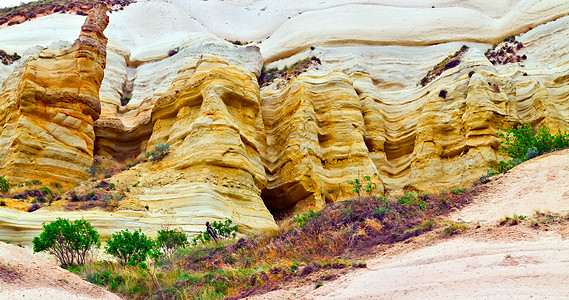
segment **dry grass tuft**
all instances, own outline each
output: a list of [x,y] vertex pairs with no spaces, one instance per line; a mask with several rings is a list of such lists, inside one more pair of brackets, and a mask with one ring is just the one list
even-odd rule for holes
[[281,221],[281,228],[277,231],[216,244],[212,243],[186,249],[179,249],[170,259],[154,262],[149,269],[136,267],[123,266],[110,262],[100,262],[72,270],[91,282],[104,286],[117,293],[133,299],[159,298],[170,299],[236,299],[277,289],[283,282],[294,280],[324,281],[334,278],[334,273],[354,268],[366,267],[365,263],[348,260],[370,253],[375,245],[392,243],[405,240],[434,229],[434,219],[468,203],[476,190],[453,189],[449,192],[444,191],[439,194],[423,194],[407,193],[403,195],[384,197],[365,197],[329,204],[323,210]]

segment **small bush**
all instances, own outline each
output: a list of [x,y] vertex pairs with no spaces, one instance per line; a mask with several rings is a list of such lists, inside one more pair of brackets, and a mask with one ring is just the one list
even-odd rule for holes
[[351,185],[352,185],[353,189],[352,191],[359,197],[360,195],[361,190],[363,185],[358,178],[357,178],[352,181],[347,182]]
[[28,207],[27,211],[29,212],[33,212],[41,208],[41,205],[39,203],[36,203],[32,204],[32,205]]
[[84,171],[89,174],[89,175],[93,177],[97,175],[98,174],[106,174],[107,172],[107,170],[103,168],[99,165],[94,163],[89,168]]
[[456,195],[459,195],[465,192],[467,190],[464,188],[453,188],[449,191],[452,191],[450,192]]
[[5,200],[0,200],[0,206],[6,206],[6,204]]
[[121,106],[125,106],[128,105],[129,101],[130,103],[131,97],[125,96],[120,99],[121,103]]
[[152,151],[146,153],[146,157],[153,161],[158,161],[162,159],[169,153],[169,149],[170,145],[169,143],[158,143],[153,149]]
[[133,265],[145,261],[147,256],[147,252],[151,250],[155,244],[153,240],[142,233],[141,229],[130,232],[127,228],[126,230],[115,233],[107,239],[107,244],[105,248],[106,253],[116,257],[123,264],[129,264]]
[[295,213],[295,217],[293,219],[294,222],[298,224],[300,228],[305,228],[306,224],[311,220],[317,218],[319,215],[320,217],[321,212],[314,212],[311,208],[308,213],[306,213],[301,216],[297,213]]
[[[230,225],[234,222],[230,219],[226,218],[225,222],[219,221],[215,221],[211,224],[212,228],[219,238],[226,239],[232,237],[236,237],[236,233],[238,230],[238,225],[232,226]],[[192,239],[192,245],[196,245],[200,242],[204,244],[212,240],[212,238],[206,229],[206,231],[200,233]]]
[[466,226],[463,224],[453,222],[448,226],[444,228],[444,234],[447,235],[453,235],[458,233],[466,229]]
[[170,49],[168,52],[168,56],[170,56],[170,57],[177,54],[180,50],[180,47],[175,47],[177,48]]
[[76,264],[80,265],[84,265],[89,255],[92,254],[92,251],[100,247],[99,234],[91,225],[91,224],[83,219],[79,219],[72,222],[66,219],[58,218],[57,220],[48,224],[44,223],[42,225],[44,229],[40,236],[33,239],[33,249],[34,253],[48,251],[53,254],[63,267],[71,266]]
[[4,193],[9,191],[10,187],[8,180],[3,177],[0,177],[0,192],[2,192]]
[[569,133],[563,133],[559,131],[556,135],[551,134],[549,129],[543,126],[538,128],[537,131],[533,131],[530,124],[526,124],[516,127],[512,127],[504,128],[505,132],[497,134],[502,140],[500,144],[500,152],[512,159],[508,161],[500,161],[496,169],[491,170],[490,175],[502,173],[511,169],[515,166],[525,161],[536,157],[543,154],[557,149],[561,149],[569,147]]
[[156,239],[156,245],[163,254],[168,258],[179,248],[185,248],[188,244],[188,240],[186,235],[182,229],[174,229],[172,230],[166,229],[164,230],[159,230],[158,235]]

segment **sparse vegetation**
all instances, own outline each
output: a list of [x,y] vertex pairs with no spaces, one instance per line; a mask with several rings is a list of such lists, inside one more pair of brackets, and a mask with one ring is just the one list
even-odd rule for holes
[[551,134],[549,128],[542,126],[536,130],[532,129],[531,124],[525,124],[515,127],[508,127],[502,132],[497,135],[502,139],[500,145],[500,152],[511,159],[507,161],[500,161],[497,167],[490,170],[488,175],[494,175],[508,171],[517,165],[527,160],[531,159],[548,152],[569,147],[569,133],[558,131],[556,135]]
[[103,174],[103,175],[107,173],[107,170],[101,167],[99,164],[93,163],[89,168],[84,171],[89,174],[92,177],[94,177],[99,174]]
[[153,150],[150,151],[146,153],[146,157],[147,157],[152,161],[159,161],[161,160],[169,153],[170,145],[169,143],[158,143],[158,144],[154,146]]
[[268,86],[276,80],[279,79],[283,80],[284,85],[288,84],[292,78],[296,77],[306,71],[311,67],[321,65],[321,61],[317,57],[313,56],[311,58],[307,58],[296,62],[291,66],[286,66],[281,70],[276,68],[272,68],[267,70],[263,67],[261,74],[259,78],[259,86],[262,87]]
[[516,40],[515,36],[512,35],[505,38],[500,42],[493,45],[493,47],[485,52],[485,55],[493,65],[499,64],[500,65],[504,65],[510,63],[517,63],[525,61],[527,58],[526,54],[520,56],[516,53],[525,46],[522,43]]
[[517,225],[521,222],[526,219],[526,216],[522,215],[516,215],[515,213],[513,217],[509,217],[507,216],[497,222],[501,226],[507,225],[514,226],[512,225]]
[[16,53],[13,53],[13,55],[11,55],[7,53],[3,50],[0,50],[0,61],[5,65],[10,65],[21,58],[21,56]]
[[[228,297],[238,298],[273,289],[283,282],[295,278],[304,278],[313,273],[328,274],[338,269],[365,267],[364,263],[347,261],[352,257],[357,257],[379,244],[387,244],[412,238],[435,228],[435,217],[466,204],[475,191],[468,189],[434,194],[418,194],[410,192],[400,196],[380,197],[364,196],[327,205],[324,209],[283,221],[278,231],[242,238],[236,241],[222,240],[218,243],[210,243],[205,238],[193,247],[179,248],[168,259],[158,258],[152,266],[154,272],[144,265],[138,266],[133,263],[129,267],[123,264],[131,259],[121,259],[122,264],[102,262],[73,270],[92,282],[105,286],[113,291],[130,298],[192,298],[207,299]],[[234,233],[230,222],[214,222],[213,226],[220,237],[231,237]],[[334,277],[329,275],[313,276],[314,285]],[[460,231],[464,224],[448,225],[453,234]],[[218,228],[226,228],[224,235]]]
[[10,185],[8,180],[3,177],[0,176],[0,192],[5,193],[9,191],[10,189]]
[[83,265],[88,262],[87,260],[92,251],[100,247],[99,234],[88,222],[83,219],[79,219],[72,222],[66,219],[61,218],[57,218],[57,220],[48,224],[44,223],[42,225],[44,229],[40,236],[33,238],[33,251],[36,252],[48,251],[55,256],[59,263],[64,267],[76,265]]
[[42,1],[32,2],[13,7],[0,8],[0,25],[7,23],[9,26],[21,23],[34,18],[38,15],[47,15],[55,13],[71,13],[73,12],[79,15],[86,15],[95,5],[103,4],[110,8],[116,6],[123,7],[135,2],[135,0],[75,0],[71,1],[65,0],[40,0]]
[[[424,86],[433,80],[447,70],[453,68],[457,66],[461,63],[462,57],[468,50],[470,48],[464,44],[459,50],[445,58],[445,59],[433,67],[433,69],[427,72],[427,74],[421,79],[417,85]],[[439,93],[439,97],[446,98],[446,90],[443,94]]]
[[444,228],[444,234],[447,235],[453,235],[458,233],[466,229],[466,226],[463,224],[455,222],[451,222],[448,226]]
[[309,209],[308,213],[306,213],[302,214],[302,216],[297,213],[295,213],[295,217],[293,219],[294,222],[298,224],[300,228],[305,228],[308,222],[315,220],[320,214],[322,212],[315,212],[311,209]]
[[118,207],[119,203],[124,197],[125,190],[116,190],[115,183],[109,183],[104,180],[99,181],[89,182],[85,182],[85,188],[77,188],[66,193],[62,198],[69,200],[65,207],[68,210],[84,210],[98,207],[109,211],[113,211]]
[[15,282],[20,279],[23,275],[19,268],[19,267],[11,265],[9,262],[6,263],[1,260],[0,261],[0,281],[9,282]]

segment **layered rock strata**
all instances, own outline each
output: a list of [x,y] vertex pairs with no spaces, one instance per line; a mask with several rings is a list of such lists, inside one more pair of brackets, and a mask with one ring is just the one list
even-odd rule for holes
[[[384,0],[361,4],[341,0],[326,2],[308,1],[285,5],[275,1],[249,1],[247,6],[228,1],[142,1],[113,14],[113,21],[105,33],[110,37],[103,82],[101,68],[91,68],[92,76],[74,89],[90,86],[72,105],[49,91],[60,89],[38,82],[50,69],[62,87],[78,64],[64,64],[72,50],[50,50],[11,66],[0,65],[0,79],[4,82],[1,99],[0,118],[3,126],[0,141],[0,172],[16,182],[40,176],[43,182],[78,179],[93,159],[105,167],[117,167],[143,155],[160,142],[170,143],[171,153],[160,162],[146,162],[109,179],[129,190],[124,201],[114,213],[90,211],[83,214],[103,230],[104,235],[121,226],[147,229],[168,226],[180,227],[189,232],[202,231],[204,222],[231,217],[247,232],[276,228],[268,209],[303,211],[354,196],[350,180],[370,175],[378,193],[401,189],[434,191],[470,185],[500,160],[498,132],[500,127],[523,123],[563,130],[569,129],[568,87],[569,43],[569,6],[558,1],[502,0],[490,3],[475,1],[435,1],[433,5],[416,2],[394,3]],[[0,237],[20,232],[38,232],[40,223],[60,214],[56,207],[41,209],[25,217],[11,210],[0,229]],[[262,66],[280,69],[312,56],[321,62],[296,78],[259,88],[257,82]],[[517,54],[528,59],[507,65],[492,65],[483,53],[502,37],[521,32],[515,39],[524,44]],[[33,20],[35,27],[22,24],[3,29],[0,41],[11,40],[25,48],[46,37],[31,29],[54,24],[55,16]],[[417,85],[427,72],[465,44],[469,47],[458,64],[424,86]],[[234,40],[253,41],[257,45],[235,46],[209,32]],[[25,30],[30,38],[18,40],[16,26]],[[54,134],[62,124],[74,134]],[[251,20],[264,20],[267,25],[250,28]],[[56,16],[67,22],[78,22],[77,16]],[[67,115],[78,119],[76,127],[70,125]],[[169,17],[168,28],[161,27],[164,15]],[[67,110],[52,114],[54,104]],[[69,39],[59,27],[57,38]],[[8,43],[6,50],[24,52]],[[212,19],[213,11],[225,17]],[[80,216],[84,212],[72,212],[69,216]]]
[[[352,188],[347,182],[356,178],[358,174],[374,176],[376,183],[378,172],[370,157],[365,140],[365,123],[359,98],[347,76],[339,71],[320,75],[303,75],[293,79],[289,85],[281,90],[265,89],[262,94],[262,108],[268,144],[264,157],[269,183],[263,194],[264,202],[274,210],[283,210],[295,205],[297,210],[305,210],[309,208],[320,208],[327,202],[333,202],[353,195]],[[383,186],[380,182],[376,192],[383,193]]]
[[105,7],[100,7],[91,12],[81,29],[79,37],[72,46],[56,49],[43,49],[38,54],[28,57],[4,83],[0,98],[0,173],[14,183],[19,183],[31,179],[39,179],[45,182],[57,182],[69,185],[86,176],[85,170],[91,165],[95,138],[93,123],[100,115],[99,89],[104,75],[107,38],[102,34],[109,21]]

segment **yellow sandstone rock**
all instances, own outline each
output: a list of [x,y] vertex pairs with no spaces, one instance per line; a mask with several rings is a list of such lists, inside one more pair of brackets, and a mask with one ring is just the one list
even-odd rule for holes
[[68,185],[86,176],[85,170],[91,165],[95,138],[93,123],[99,116],[100,108],[98,91],[104,74],[106,50],[106,38],[102,33],[109,21],[105,8],[101,7],[91,12],[81,30],[80,36],[72,46],[61,49],[43,49],[39,54],[32,56],[15,72],[8,78],[0,96],[0,173],[14,183],[20,183],[26,180],[35,178],[45,182],[58,182]]
[[353,195],[351,186],[346,183],[361,174],[373,176],[377,185],[376,193],[383,193],[383,186],[377,179],[377,169],[369,155],[365,140],[364,120],[359,99],[348,77],[343,72],[333,72],[324,76],[312,75],[302,75],[292,80],[290,84],[282,90],[264,89],[262,93],[262,105],[263,117],[267,134],[267,149],[263,157],[266,167],[269,184],[262,194],[265,202],[271,209],[280,210],[294,207],[295,210],[319,209],[327,202],[333,202]]
[[[355,196],[348,181],[370,175],[378,193],[401,189],[434,191],[470,185],[500,160],[498,130],[504,126],[527,123],[563,130],[569,130],[569,55],[569,29],[568,5],[552,1],[516,0],[500,8],[478,1],[452,1],[434,9],[429,5],[408,3],[399,7],[384,5],[355,5],[348,1],[304,7],[300,15],[289,18],[290,9],[271,16],[271,25],[246,33],[240,16],[230,25],[218,25],[209,14],[199,14],[200,23],[188,17],[205,3],[188,1],[176,3],[143,1],[114,14],[108,50],[102,32],[108,20],[100,13],[90,15],[76,44],[62,49],[45,49],[15,68],[0,65],[0,174],[16,184],[33,178],[70,184],[85,177],[84,170],[94,161],[105,167],[119,167],[151,150],[159,143],[170,143],[170,153],[160,162],[146,162],[109,179],[127,194],[114,213],[101,210],[65,212],[63,203],[28,214],[0,206],[0,239],[29,240],[41,230],[40,224],[62,215],[72,218],[84,216],[106,236],[120,228],[140,228],[151,233],[163,226],[183,228],[187,232],[204,231],[204,222],[232,218],[245,233],[277,228],[270,211],[290,210],[299,212]],[[257,81],[265,58],[266,68],[282,67],[315,55],[322,64],[284,84],[280,82],[259,89]],[[482,52],[506,35],[519,33],[526,61],[502,66],[492,65]],[[447,70],[425,86],[415,85],[432,67],[465,43],[470,47],[459,66]],[[214,26],[235,26],[243,36],[254,36],[257,45],[236,46],[213,35],[232,36],[233,32],[214,31]],[[15,40],[17,26],[30,29],[26,48],[40,31],[22,24],[3,29],[0,40]],[[150,16],[175,15],[167,32],[155,22],[140,22],[140,13]],[[57,16],[74,23],[78,16]],[[53,19],[31,21],[47,26]],[[404,20],[414,20],[413,33]],[[127,105],[120,104],[127,95],[132,98]]]

